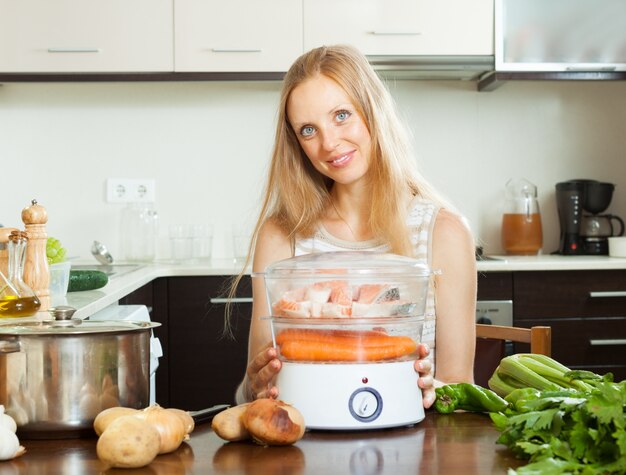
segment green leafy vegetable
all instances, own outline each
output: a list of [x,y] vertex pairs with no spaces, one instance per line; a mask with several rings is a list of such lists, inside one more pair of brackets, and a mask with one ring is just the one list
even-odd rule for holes
[[48,237],[46,244],[46,252],[48,263],[49,265],[65,261],[66,249],[64,248],[59,240],[53,237]]
[[619,383],[612,382],[612,375],[599,376],[588,372],[572,372],[571,377],[591,384],[591,389],[558,391],[532,391],[518,390],[511,393],[508,402],[513,403],[503,412],[490,414],[492,422],[501,433],[497,442],[509,447],[517,457],[529,459],[529,464],[508,473],[521,475],[540,474],[559,474],[564,473],[581,475],[626,473],[626,380]]

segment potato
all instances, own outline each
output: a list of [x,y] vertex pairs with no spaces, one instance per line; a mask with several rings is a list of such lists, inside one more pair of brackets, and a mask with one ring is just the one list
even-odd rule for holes
[[243,416],[243,423],[245,427],[251,435],[254,441],[263,445],[286,445],[293,444],[303,436],[306,428],[303,416],[296,408],[280,400],[268,399],[259,399],[249,404]]
[[96,446],[98,458],[110,467],[123,468],[134,468],[143,467],[152,462],[159,452],[160,444],[160,435],[156,428],[146,421],[132,415],[126,415],[118,418],[111,422],[99,438]]
[[105,430],[112,421],[123,416],[131,415],[139,413],[140,411],[136,409],[124,407],[111,407],[101,411],[95,418],[94,423],[94,430],[99,437]]
[[242,417],[250,403],[245,403],[227,409],[214,416],[211,426],[214,432],[221,438],[228,441],[239,441],[249,439],[250,435],[246,429],[243,423]]

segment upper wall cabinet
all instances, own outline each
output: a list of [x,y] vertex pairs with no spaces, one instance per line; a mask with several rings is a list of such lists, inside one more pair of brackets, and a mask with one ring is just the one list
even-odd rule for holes
[[187,72],[200,71],[212,72],[227,71],[237,72],[260,71],[286,71],[291,63],[302,53],[302,3],[297,0],[271,0],[260,2],[245,0],[175,0],[175,71]]
[[0,0],[0,72],[96,72],[145,71],[171,71],[173,67],[173,0]]
[[493,0],[304,0],[304,50],[322,45],[345,43],[353,44],[367,55],[493,55]]

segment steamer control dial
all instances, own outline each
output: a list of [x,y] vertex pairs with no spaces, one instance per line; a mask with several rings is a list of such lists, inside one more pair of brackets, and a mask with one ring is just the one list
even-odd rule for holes
[[365,388],[360,388],[353,392],[349,400],[349,411],[354,418],[362,422],[370,422],[378,418],[382,411],[383,403],[382,398],[379,392],[373,388],[369,387],[363,387]]

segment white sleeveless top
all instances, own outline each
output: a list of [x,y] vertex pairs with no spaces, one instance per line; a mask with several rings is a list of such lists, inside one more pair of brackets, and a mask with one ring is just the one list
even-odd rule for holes
[[[414,258],[431,267],[432,253],[432,232],[436,216],[440,208],[432,202],[416,196],[411,203],[407,223],[414,252]],[[294,256],[312,253],[350,250],[359,251],[368,251],[389,252],[389,245],[378,240],[372,240],[355,242],[339,239],[330,234],[321,224],[320,227],[312,237],[304,239],[296,239]],[[425,313],[425,322],[423,330],[422,341],[429,345],[431,350],[429,358],[432,359],[434,369],[435,353],[435,328],[436,324],[434,280],[431,276],[427,297]]]

